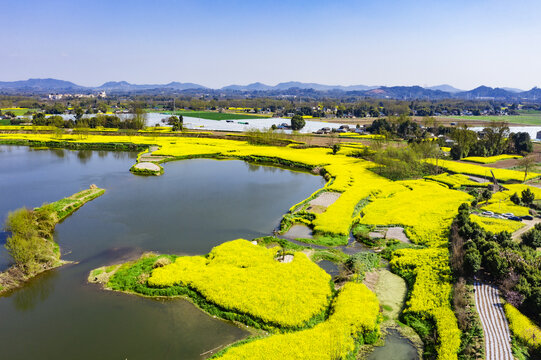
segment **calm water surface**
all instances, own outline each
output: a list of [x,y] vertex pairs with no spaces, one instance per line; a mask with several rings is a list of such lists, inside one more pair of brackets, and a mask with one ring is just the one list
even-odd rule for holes
[[[34,150],[24,147],[0,146],[0,218],[4,219],[9,211],[23,206],[32,207],[57,200],[95,184],[106,189],[106,194],[84,206],[56,228],[56,238],[62,249],[64,259],[78,261],[77,265],[69,265],[37,277],[26,286],[0,299],[0,349],[3,359],[199,359],[201,353],[246,336],[246,332],[231,324],[211,318],[184,300],[159,301],[105,291],[86,283],[88,272],[94,268],[132,258],[147,250],[180,254],[204,254],[216,245],[238,237],[249,238],[270,234],[288,208],[324,185],[321,177],[277,168],[251,165],[240,161],[190,160],[164,164],[165,174],[160,177],[136,177],[127,172],[136,159],[136,153],[54,150]],[[9,265],[5,251],[0,247],[0,269]],[[0,233],[0,243],[6,237]]]

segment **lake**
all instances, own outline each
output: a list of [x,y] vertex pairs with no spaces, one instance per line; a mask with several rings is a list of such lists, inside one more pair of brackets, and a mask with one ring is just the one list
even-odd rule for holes
[[[323,178],[305,173],[235,161],[200,159],[164,163],[165,175],[158,177],[140,177],[132,175],[128,170],[135,161],[137,153],[94,151],[41,150],[15,146],[0,146],[0,216],[3,220],[10,211],[23,206],[34,207],[63,198],[94,184],[107,190],[105,195],[86,204],[56,228],[55,239],[60,244],[64,259],[79,262],[46,273],[33,279],[23,288],[0,298],[0,350],[4,359],[199,359],[201,353],[234,342],[248,335],[246,331],[230,323],[210,317],[185,300],[156,300],[107,291],[86,282],[89,271],[97,267],[131,259],[146,251],[181,254],[205,254],[214,246],[229,240],[269,235],[290,207],[324,185]],[[9,264],[5,249],[0,247],[0,268],[6,268]]]

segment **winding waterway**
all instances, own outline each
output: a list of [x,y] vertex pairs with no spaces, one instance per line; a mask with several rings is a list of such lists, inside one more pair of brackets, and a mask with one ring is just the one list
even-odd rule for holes
[[[105,195],[85,205],[57,227],[55,236],[61,247],[64,259],[80,262],[48,272],[34,279],[23,288],[0,298],[0,352],[4,359],[199,359],[202,353],[246,336],[247,332],[229,323],[210,317],[185,300],[155,300],[106,291],[85,282],[90,269],[136,257],[145,250],[181,254],[205,254],[215,245],[240,237],[249,239],[270,233],[290,206],[302,200],[324,184],[320,177],[273,167],[252,165],[239,161],[221,161],[201,159],[165,163],[165,174],[160,177],[137,177],[127,171],[136,159],[136,153],[54,150],[34,150],[24,147],[0,146],[0,218],[4,219],[9,211],[24,206],[33,207],[60,199],[95,184],[108,190]],[[9,265],[3,245],[0,249],[0,269]],[[0,243],[6,238],[0,234]]]

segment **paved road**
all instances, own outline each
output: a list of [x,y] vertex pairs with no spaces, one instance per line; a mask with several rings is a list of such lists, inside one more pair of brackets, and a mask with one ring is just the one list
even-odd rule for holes
[[497,289],[493,286],[475,282],[475,297],[476,307],[481,319],[485,340],[485,358],[488,360],[513,360],[514,358],[512,354],[510,340],[510,334],[508,324],[504,312],[503,306]]

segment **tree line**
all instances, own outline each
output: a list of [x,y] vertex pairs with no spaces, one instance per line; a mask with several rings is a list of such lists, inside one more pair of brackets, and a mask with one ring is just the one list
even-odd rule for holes
[[528,133],[524,132],[511,133],[507,123],[494,122],[479,132],[469,130],[467,126],[452,129],[449,136],[455,143],[451,148],[450,154],[453,159],[458,160],[464,157],[473,156],[483,156],[481,157],[501,155],[505,153],[510,154],[518,154],[523,155],[533,151],[533,145],[530,137]]

